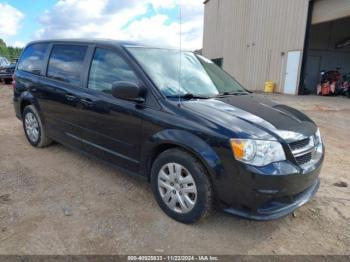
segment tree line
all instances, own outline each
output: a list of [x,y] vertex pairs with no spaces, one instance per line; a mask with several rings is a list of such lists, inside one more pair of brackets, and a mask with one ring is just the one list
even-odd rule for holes
[[7,46],[3,39],[0,38],[0,56],[5,57],[10,61],[10,62],[19,57],[22,51],[22,48],[17,47]]

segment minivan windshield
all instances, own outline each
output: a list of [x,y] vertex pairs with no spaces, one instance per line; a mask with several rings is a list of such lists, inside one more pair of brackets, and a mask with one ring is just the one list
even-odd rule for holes
[[157,86],[164,95],[170,98],[179,96],[188,97],[201,97],[206,98],[221,95],[243,93],[247,92],[237,81],[210,60],[200,55],[191,52],[169,49],[165,49],[142,47],[126,47],[141,65]]

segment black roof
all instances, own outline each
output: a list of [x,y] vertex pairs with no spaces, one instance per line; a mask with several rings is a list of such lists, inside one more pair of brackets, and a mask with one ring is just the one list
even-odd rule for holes
[[138,46],[140,47],[145,46],[149,46],[150,48],[151,45],[144,43],[137,42],[131,41],[115,40],[109,39],[89,38],[68,38],[64,39],[52,39],[38,40],[32,41],[27,44],[28,45],[36,43],[61,43],[59,42],[66,43],[75,43],[94,44],[98,44],[116,46]]
[[[134,41],[115,40],[111,39],[91,38],[66,38],[62,39],[53,39],[37,40],[29,42],[26,46],[36,43],[61,43],[92,44],[97,44],[110,46],[119,47],[126,46],[143,47],[147,47],[158,48],[163,49],[178,50],[178,48],[166,46],[153,45],[149,43],[145,43]],[[190,50],[184,49],[181,50],[184,51],[188,51]]]

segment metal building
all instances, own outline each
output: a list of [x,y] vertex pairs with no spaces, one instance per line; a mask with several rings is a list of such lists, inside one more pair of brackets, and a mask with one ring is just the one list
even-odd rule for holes
[[[315,93],[320,69],[329,70],[339,67],[345,73],[350,71],[350,45],[346,44],[348,37],[350,40],[350,0],[230,0],[205,0],[205,6],[203,48],[203,54],[223,66],[223,68],[250,90],[263,90],[265,81],[273,81],[277,84],[275,91],[290,94]],[[342,48],[338,48],[342,42],[344,42]]]

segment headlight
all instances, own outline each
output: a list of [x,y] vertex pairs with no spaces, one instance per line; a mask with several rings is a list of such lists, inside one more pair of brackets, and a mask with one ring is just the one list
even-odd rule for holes
[[320,144],[322,144],[322,140],[319,128],[318,128],[316,133],[315,136],[315,144],[316,146]]
[[276,141],[257,140],[247,139],[231,139],[230,142],[233,153],[236,160],[252,165],[257,166],[264,166],[274,162],[282,161],[286,159],[284,151],[280,143]]

